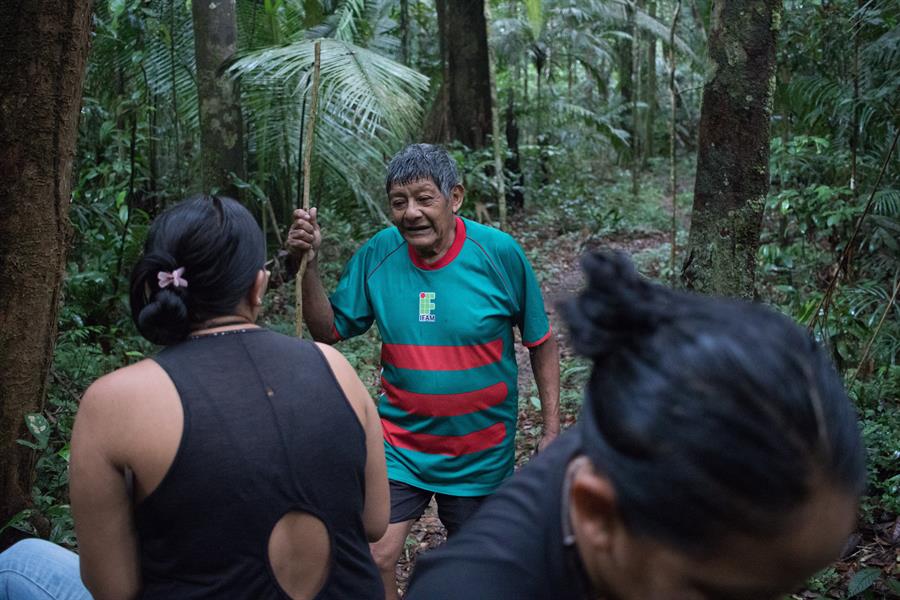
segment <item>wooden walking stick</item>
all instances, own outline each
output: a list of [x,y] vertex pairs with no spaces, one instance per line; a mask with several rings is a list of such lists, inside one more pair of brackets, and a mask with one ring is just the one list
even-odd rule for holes
[[[314,48],[312,94],[309,119],[309,124],[307,128],[302,161],[303,186],[302,209],[309,211],[310,171],[312,149],[314,138],[318,99],[318,92],[320,72],[320,41],[316,41]],[[302,337],[303,329],[303,317],[302,280],[306,270],[310,251],[303,254],[296,277],[295,286],[295,328],[297,337]]]

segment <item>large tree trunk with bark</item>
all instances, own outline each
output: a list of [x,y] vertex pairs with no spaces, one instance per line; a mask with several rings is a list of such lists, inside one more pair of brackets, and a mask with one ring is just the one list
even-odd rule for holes
[[240,177],[244,176],[242,121],[237,83],[223,73],[222,66],[235,54],[237,38],[235,8],[235,0],[192,0],[192,10],[197,70],[198,94],[201,134],[201,161],[204,192],[216,191],[236,198],[239,190],[231,181],[229,173],[234,173]]
[[775,80],[775,49],[782,9],[782,0],[764,0],[750,7],[740,0],[725,0],[716,3],[709,39],[710,75],[704,88],[699,129],[698,158],[688,253],[682,273],[683,284],[700,292],[746,297],[754,296],[756,257],[769,179],[769,125]]
[[[485,147],[492,128],[491,92],[487,32],[487,25],[484,14],[484,0],[436,0],[442,48],[442,52],[445,56],[445,79],[442,86],[445,101],[437,100],[427,121],[426,138],[435,141],[459,140],[471,149]],[[440,111],[445,111],[446,119],[441,119]],[[446,123],[446,131],[441,131],[441,123]]]
[[91,0],[8,0],[0,3],[0,86],[3,95],[0,101],[0,234],[0,525],[29,504],[33,475],[33,453],[15,440],[30,438],[24,424],[25,415],[42,409],[55,340],[59,299],[70,229],[68,214],[71,197],[71,174],[90,34]]

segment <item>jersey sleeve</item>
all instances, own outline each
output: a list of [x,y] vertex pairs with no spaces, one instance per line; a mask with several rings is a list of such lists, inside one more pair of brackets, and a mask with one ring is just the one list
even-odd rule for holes
[[514,305],[518,308],[514,319],[520,331],[523,343],[528,348],[540,345],[549,338],[551,332],[540,287],[532,268],[521,247],[514,241],[510,240],[510,244],[504,253],[504,261],[513,294],[516,296]]
[[374,313],[367,288],[368,260],[372,245],[366,244],[355,253],[347,265],[330,300],[334,314],[334,323],[335,331],[342,340],[365,333],[371,326],[374,320]]

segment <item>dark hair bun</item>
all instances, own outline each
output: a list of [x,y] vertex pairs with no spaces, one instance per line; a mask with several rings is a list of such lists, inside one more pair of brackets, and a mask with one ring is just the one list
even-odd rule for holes
[[152,301],[141,309],[136,320],[136,325],[143,336],[151,342],[161,345],[170,345],[183,340],[190,334],[190,324],[187,306],[178,293],[167,289],[162,289],[155,294]]
[[578,353],[597,361],[601,361],[624,349],[637,347],[660,327],[672,319],[674,292],[650,283],[637,272],[629,257],[625,253],[607,251],[587,254],[581,260],[587,279],[586,288],[580,295],[564,303],[562,307],[563,314],[570,327],[572,345]]

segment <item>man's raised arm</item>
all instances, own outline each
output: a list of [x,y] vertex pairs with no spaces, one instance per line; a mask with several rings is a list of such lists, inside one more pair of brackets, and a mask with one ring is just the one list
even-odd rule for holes
[[299,208],[293,212],[294,219],[289,232],[287,242],[288,251],[295,260],[300,260],[305,253],[309,252],[310,256],[302,282],[303,304],[303,317],[314,340],[332,345],[340,339],[334,327],[334,313],[318,272],[318,252],[321,242],[321,233],[317,221],[317,208],[312,208],[308,211]]

